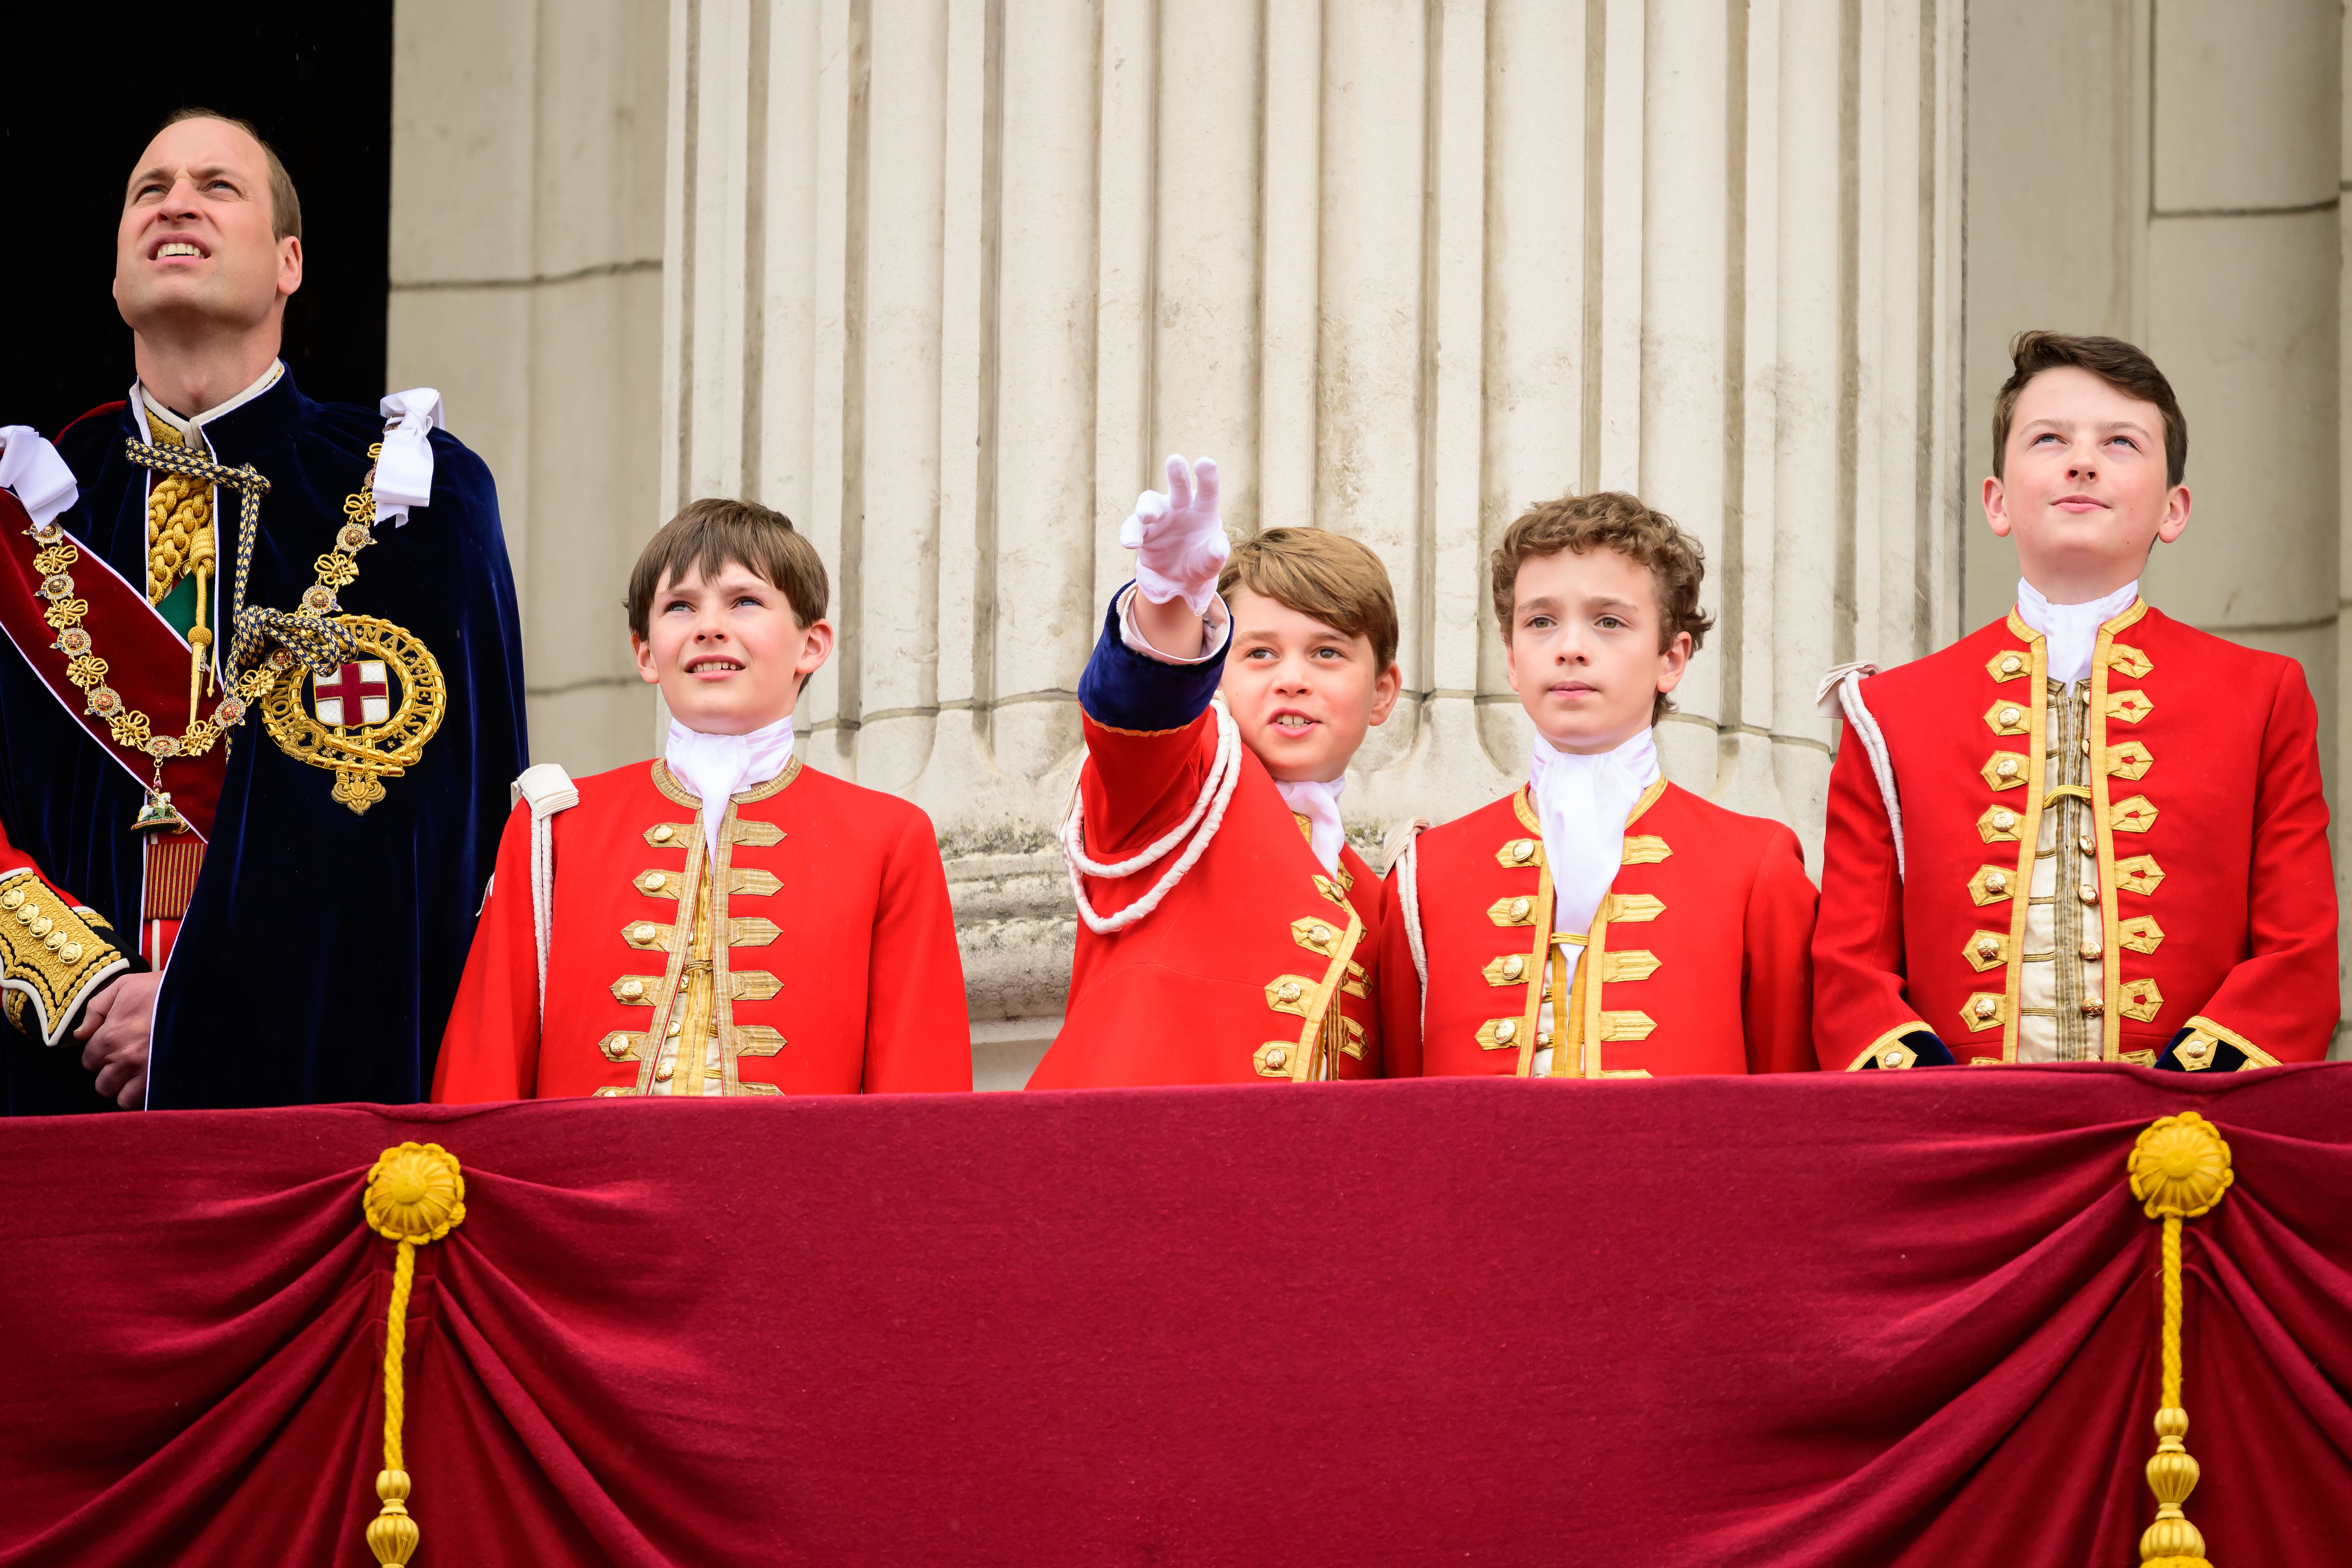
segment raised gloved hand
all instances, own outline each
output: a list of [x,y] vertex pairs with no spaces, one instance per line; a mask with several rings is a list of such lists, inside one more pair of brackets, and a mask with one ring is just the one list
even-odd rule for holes
[[1120,544],[1137,552],[1136,577],[1143,597],[1162,605],[1180,596],[1195,614],[1204,614],[1213,598],[1219,573],[1232,548],[1218,516],[1218,472],[1213,458],[1202,458],[1189,467],[1181,456],[1171,455],[1167,461],[1168,492],[1142,492],[1135,510],[1121,524]]

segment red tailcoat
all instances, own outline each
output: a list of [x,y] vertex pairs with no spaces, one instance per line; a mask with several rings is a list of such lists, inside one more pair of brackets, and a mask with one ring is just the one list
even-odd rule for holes
[[1538,1047],[1552,1047],[1552,1077],[1614,1078],[1793,1070],[1811,1068],[1808,966],[1817,899],[1794,834],[1784,825],[1728,811],[1663,781],[1646,791],[1628,819],[1622,867],[1585,937],[1566,1040],[1539,1033],[1553,925],[1552,889],[1538,818],[1526,788],[1420,837],[1414,846],[1412,879],[1428,978],[1425,992],[1416,984],[1401,866],[1385,885],[1381,914],[1383,1028],[1391,1076],[1528,1076]]
[[[551,817],[555,872],[542,1028],[532,907],[530,807],[519,805],[507,822],[494,878],[440,1054],[432,1098],[442,1102],[651,1092],[664,1038],[719,1037],[721,1071],[702,1092],[754,1095],[970,1089],[970,1029],[952,912],[935,837],[926,815],[909,803],[793,763],[775,779],[731,796],[714,865],[698,819],[699,804],[660,763],[633,764],[577,782],[580,804]],[[691,1092],[703,1058],[689,1048],[665,1083],[672,1092]]]
[[120,974],[132,968],[132,960],[115,945],[113,927],[96,910],[59,888],[29,856],[14,847],[0,829],[0,1003],[7,1023],[47,1047],[63,1047],[77,1068],[81,1052],[64,1039],[84,1006]]
[[[1263,763],[1242,747],[1239,779],[1213,843],[1154,911],[1123,931],[1101,936],[1080,923],[1066,1025],[1028,1083],[1031,1089],[1288,1080],[1299,1076],[1380,1077],[1381,1057],[1372,991],[1379,885],[1353,848],[1341,848],[1335,877],[1327,875]],[[1087,854],[1098,863],[1128,859],[1182,822],[1198,799],[1216,751],[1215,714],[1208,710],[1181,728],[1140,734],[1084,721],[1088,752],[1080,781]],[[1085,879],[1086,897],[1105,918],[1143,897],[1179,858],[1176,853],[1122,879]]]
[[[2089,809],[2083,881],[2056,891],[2096,907],[2100,932],[2081,955],[2099,974],[2078,1006],[2104,1036],[2103,1058],[2151,1061],[2180,1035],[2180,1066],[2264,1065],[2324,1057],[2337,1021],[2336,904],[2311,698],[2298,663],[2203,634],[2137,602],[2100,627],[2092,666],[2085,751]],[[1814,943],[1816,1043],[1824,1067],[1911,1066],[1906,1034],[1931,1031],[1964,1063],[1995,1063],[2017,1058],[2021,950],[2042,815],[2061,798],[2044,791],[2049,702],[2043,639],[2012,614],[1940,652],[1866,680],[1861,693],[1884,734],[1895,782],[1906,863],[1899,874],[1888,814],[1864,746],[1850,731],[1832,769],[1822,914]]]

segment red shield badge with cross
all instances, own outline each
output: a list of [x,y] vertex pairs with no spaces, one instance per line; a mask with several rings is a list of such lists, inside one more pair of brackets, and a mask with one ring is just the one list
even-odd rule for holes
[[317,720],[323,725],[344,728],[386,723],[391,714],[390,688],[385,660],[373,659],[343,663],[331,678],[313,678],[313,692]]

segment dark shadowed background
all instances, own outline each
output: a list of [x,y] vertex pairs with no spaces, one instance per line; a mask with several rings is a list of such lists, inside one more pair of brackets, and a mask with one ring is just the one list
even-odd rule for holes
[[85,4],[43,7],[25,30],[0,109],[0,155],[11,175],[10,233],[0,251],[0,310],[7,317],[0,348],[0,424],[29,424],[49,435],[91,406],[121,397],[134,377],[130,335],[110,298],[114,236],[129,174],[156,127],[174,110],[193,103],[252,121],[283,158],[303,202],[306,281],[288,305],[284,357],[301,389],[313,397],[373,404],[384,391],[393,7],[388,4],[303,5],[268,0],[205,7]]

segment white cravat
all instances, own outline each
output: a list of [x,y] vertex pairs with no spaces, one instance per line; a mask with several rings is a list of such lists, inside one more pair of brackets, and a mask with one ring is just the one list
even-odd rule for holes
[[1313,852],[1328,872],[1335,873],[1345,836],[1338,804],[1347,782],[1344,776],[1333,781],[1275,781],[1276,788],[1292,812],[1308,818],[1309,840]]
[[1558,751],[1538,733],[1533,741],[1530,781],[1554,889],[1554,930],[1580,933],[1587,932],[1621,866],[1627,817],[1643,795],[1660,776],[1653,730],[1646,728],[1605,754],[1578,754]]
[[2139,595],[2137,579],[2094,603],[2073,605],[2053,604],[2028,582],[2021,578],[2018,589],[2018,615],[2022,623],[2044,636],[2047,675],[2067,685],[2084,678],[2089,671],[2100,626],[2130,606]]
[[793,741],[793,719],[789,716],[742,736],[696,731],[671,718],[664,761],[672,773],[701,800],[700,819],[710,854],[715,858],[729,798],[747,787],[774,778],[789,763]]

